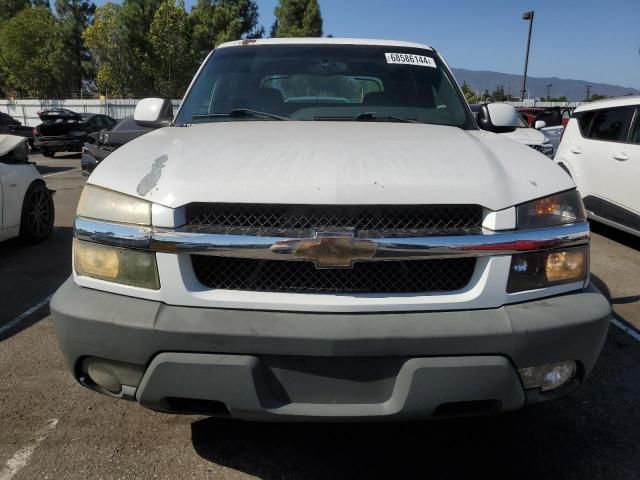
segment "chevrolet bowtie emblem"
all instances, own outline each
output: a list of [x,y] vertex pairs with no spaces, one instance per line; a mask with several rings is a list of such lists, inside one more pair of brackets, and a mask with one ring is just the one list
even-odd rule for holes
[[371,241],[354,239],[352,234],[330,234],[318,233],[314,238],[289,240],[277,242],[270,247],[271,252],[282,254],[287,254],[313,261],[317,268],[352,268],[354,261],[371,259],[376,251],[376,244]]

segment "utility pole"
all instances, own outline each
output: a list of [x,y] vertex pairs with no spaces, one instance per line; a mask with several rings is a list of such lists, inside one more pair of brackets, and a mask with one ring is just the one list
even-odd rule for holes
[[586,100],[588,103],[590,96],[590,92],[592,87],[591,85],[587,85],[586,87],[585,85],[586,91]]
[[524,20],[529,20],[529,27],[527,44],[526,51],[524,73],[522,86],[521,97],[524,102],[526,91],[526,85],[528,65],[530,46],[532,30],[533,21],[534,17],[534,11],[528,11],[523,13],[522,18]]
[[546,85],[547,91],[547,101],[551,100],[550,99],[550,88],[554,85],[552,84],[548,84]]

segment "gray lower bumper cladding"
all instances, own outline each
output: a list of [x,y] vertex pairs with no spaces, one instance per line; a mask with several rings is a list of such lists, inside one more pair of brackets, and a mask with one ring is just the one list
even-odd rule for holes
[[[174,411],[197,404],[199,399],[211,399],[225,406],[231,415],[243,418],[286,417],[299,419],[328,418],[407,417],[425,417],[433,415],[438,410],[447,414],[446,407],[475,408],[487,411],[512,410],[523,406],[525,399],[519,378],[507,358],[497,356],[416,358],[406,360],[392,380],[392,389],[388,392],[375,386],[386,381],[371,375],[368,381],[358,382],[351,377],[348,365],[338,378],[305,372],[280,370],[276,374],[256,357],[231,355],[163,353],[155,357],[148,369],[137,392],[137,400],[143,405],[156,410]],[[302,392],[318,392],[322,399],[321,404]]]
[[[226,415],[242,419],[291,420],[412,418],[498,412],[517,409],[528,403],[543,401],[569,391],[584,381],[597,361],[607,332],[610,313],[609,303],[594,287],[560,296],[487,310],[402,313],[332,314],[232,310],[180,307],[77,287],[70,278],[53,297],[51,308],[58,339],[69,368],[83,385],[114,396],[134,399],[146,407],[161,411]],[[573,360],[579,365],[575,379],[559,390],[548,394],[523,389],[517,369]],[[116,371],[115,379],[124,378],[121,392],[108,392],[91,383],[84,367],[91,358],[107,363],[106,371]]]

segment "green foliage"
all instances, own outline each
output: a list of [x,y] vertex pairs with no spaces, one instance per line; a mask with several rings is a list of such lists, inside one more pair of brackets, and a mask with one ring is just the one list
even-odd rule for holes
[[3,23],[0,29],[0,70],[5,83],[4,89],[15,91],[20,97],[25,95],[47,97],[53,95],[58,89],[55,65],[53,59],[55,55],[55,42],[50,41],[56,32],[56,22],[50,11],[44,7],[24,9],[11,18]]
[[79,91],[82,87],[82,80],[92,72],[91,56],[83,41],[83,32],[89,25],[96,8],[94,4],[87,0],[55,0],[55,8],[58,18],[57,40],[58,44],[54,58],[56,66],[58,70],[57,75],[61,83],[72,91]]
[[608,98],[606,95],[594,94],[593,93],[587,101],[591,102],[593,101],[602,100]]
[[0,0],[0,21],[8,20],[13,17],[19,12],[24,9],[30,6],[30,0]]
[[280,0],[278,5],[275,9],[276,22],[272,28],[271,35],[278,37],[318,37],[322,36],[322,32],[323,22],[319,5],[317,0]]
[[188,17],[184,7],[184,0],[164,0],[155,14],[149,32],[149,40],[152,50],[149,65],[154,78],[154,87],[162,96],[172,98],[176,94],[183,95],[196,69],[196,63],[193,58],[191,47],[191,29]]
[[84,43],[90,51],[96,68],[96,82],[99,90],[103,92],[125,96],[130,82],[124,60],[127,53],[127,48],[123,41],[123,35],[122,24],[119,20],[120,5],[108,2],[95,10],[94,23],[86,29],[83,34]]
[[[152,95],[176,96],[184,92],[199,63],[209,51],[221,43],[244,38],[260,38],[266,33],[260,24],[256,0],[198,0],[190,14],[185,11],[184,0],[111,0],[97,9],[91,0],[53,0],[55,16],[51,11],[48,0],[0,0],[0,95],[60,96],[77,95],[81,90],[94,89],[94,81],[100,91],[115,95],[142,97]],[[272,35],[285,36],[322,36],[322,21],[318,0],[280,0]],[[358,85],[339,86],[344,91],[358,93]]]
[[244,38],[260,38],[264,36],[264,27],[258,27],[258,7],[254,0],[198,0],[189,16],[193,31],[193,47],[195,54],[202,58],[218,45],[228,41]]
[[122,30],[121,43],[127,48],[121,60],[127,76],[130,80],[128,87],[131,94],[138,97],[147,96],[154,93],[154,80],[150,65],[152,53],[152,49],[149,39],[149,32],[153,19],[163,0],[123,0],[121,9],[118,15],[118,21]]
[[496,87],[496,88],[490,95],[493,100],[494,101],[498,102],[505,101],[507,98],[504,91],[504,85],[500,85]]

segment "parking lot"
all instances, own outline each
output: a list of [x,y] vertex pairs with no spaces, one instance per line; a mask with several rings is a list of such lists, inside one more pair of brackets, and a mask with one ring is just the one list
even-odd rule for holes
[[275,479],[336,478],[456,478],[486,473],[499,478],[575,478],[640,479],[640,341],[640,242],[632,237],[595,224],[592,245],[592,280],[611,300],[616,316],[599,362],[588,383],[570,396],[523,411],[496,417],[409,423],[337,424],[263,424],[154,413],[132,403],[103,397],[78,386],[67,371],[57,347],[48,308],[49,297],[70,273],[73,215],[85,179],[79,171],[79,154],[60,154],[52,159],[32,155],[49,187],[55,190],[56,226],[53,236],[37,246],[24,246],[15,240],[0,244],[0,366],[0,479],[175,478],[252,478]]

